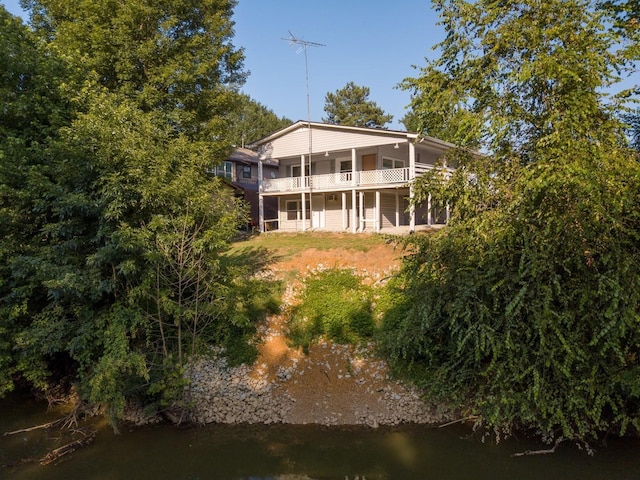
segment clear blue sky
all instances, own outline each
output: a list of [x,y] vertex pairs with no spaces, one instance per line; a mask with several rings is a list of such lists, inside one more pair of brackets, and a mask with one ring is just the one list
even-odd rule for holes
[[325,117],[324,99],[327,92],[333,92],[351,82],[370,88],[370,99],[374,101],[386,112],[395,116],[390,128],[401,128],[399,122],[409,101],[409,93],[395,88],[403,79],[417,73],[411,65],[425,66],[425,57],[433,56],[432,46],[443,38],[443,31],[437,24],[437,16],[428,0],[324,0],[312,2],[288,0],[267,1],[261,0],[240,0],[235,13],[236,46],[245,47],[246,67],[251,73],[243,90],[278,114],[294,120],[307,119],[304,53],[296,53],[298,48],[281,39],[289,36],[289,30],[299,38],[327,45],[323,47],[307,47],[312,121]]
[[[437,16],[428,0],[322,0],[311,2],[296,0],[239,0],[234,16],[235,24],[234,46],[244,48],[246,70],[250,72],[243,91],[281,116],[296,120],[307,119],[307,110],[304,53],[295,53],[298,49],[282,39],[289,37],[289,31],[301,39],[327,45],[323,47],[308,47],[308,58],[310,102],[310,116],[312,121],[320,121],[324,115],[324,98],[327,92],[333,92],[351,82],[370,88],[370,99],[376,102],[385,112],[394,115],[391,129],[403,129],[399,122],[409,101],[409,93],[395,88],[403,79],[417,73],[411,65],[425,66],[425,58],[434,55],[431,47],[443,38],[443,31],[437,24]],[[27,21],[27,15],[19,8],[19,0],[0,0],[11,13],[23,16]]]

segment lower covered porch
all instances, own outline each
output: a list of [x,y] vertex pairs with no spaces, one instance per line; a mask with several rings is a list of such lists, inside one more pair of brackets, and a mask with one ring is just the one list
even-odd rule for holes
[[449,210],[447,206],[437,204],[429,200],[422,205],[410,206],[410,188],[393,188],[391,189],[353,189],[331,192],[309,192],[277,196],[278,202],[278,211],[277,218],[264,218],[264,230],[272,230],[276,224],[276,229],[283,231],[303,231],[310,230],[344,232],[349,231],[355,233],[363,232],[392,233],[400,231],[413,231],[427,227],[446,224],[449,217]]

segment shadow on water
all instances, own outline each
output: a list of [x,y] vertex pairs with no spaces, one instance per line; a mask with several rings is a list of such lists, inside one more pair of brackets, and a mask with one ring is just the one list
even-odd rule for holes
[[[0,478],[31,479],[185,479],[284,480],[337,479],[341,480],[414,479],[545,479],[612,479],[627,480],[640,479],[640,439],[614,439],[592,457],[570,445],[559,448],[555,454],[513,458],[512,453],[543,447],[529,440],[512,439],[499,445],[485,444],[474,438],[465,438],[469,432],[462,427],[441,429],[418,426],[373,429],[361,428],[330,428],[314,426],[237,426],[215,425],[183,430],[165,426],[129,430],[115,436],[108,427],[101,428],[94,444],[80,450],[52,465],[41,466],[36,463],[0,470]],[[6,464],[20,456],[42,455],[55,439],[55,433],[39,433],[10,438],[0,436],[0,464]],[[3,401],[0,405],[0,432],[46,421],[43,405],[24,405]]]

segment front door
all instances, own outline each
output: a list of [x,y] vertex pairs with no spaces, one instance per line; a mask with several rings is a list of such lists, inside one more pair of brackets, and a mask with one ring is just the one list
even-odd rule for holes
[[312,200],[312,209],[313,207],[312,216],[312,229],[322,229],[325,227],[324,222],[324,207],[325,209],[324,195],[320,194],[318,195],[314,194]]
[[362,155],[362,169],[363,171],[367,171],[376,170],[376,154],[370,154],[366,155]]

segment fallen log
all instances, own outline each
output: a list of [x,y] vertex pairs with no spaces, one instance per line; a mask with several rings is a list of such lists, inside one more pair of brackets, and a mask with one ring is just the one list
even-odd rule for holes
[[540,455],[553,454],[556,450],[559,445],[565,440],[559,437],[556,441],[553,447],[548,449],[530,450],[525,451],[512,454],[511,457],[518,457],[525,456]]
[[47,423],[26,428],[8,432],[3,433],[3,436],[13,435],[23,433],[34,431],[40,429],[46,429],[54,427],[59,425],[63,423],[67,420],[67,415],[54,421]]
[[466,417],[447,422],[447,423],[442,424],[438,425],[438,428],[442,428],[450,426],[455,424],[464,423],[469,421],[476,420],[480,417],[476,416],[469,416],[467,417]]
[[92,443],[96,436],[96,432],[92,431],[88,433],[80,431],[85,437],[71,442],[53,450],[40,459],[31,457],[20,459],[20,460],[3,465],[6,468],[11,468],[36,462],[38,462],[42,465],[47,465],[68,454],[72,453],[80,448],[81,448]]
[[80,448],[81,448],[92,443],[95,438],[96,433],[92,431],[88,434],[84,433],[85,437],[81,439],[71,442],[58,448],[53,450],[40,460],[40,465],[47,465],[68,454],[72,453]]
[[73,426],[77,426],[78,420],[78,416],[83,413],[83,404],[77,403],[71,411],[66,415],[51,422],[13,431],[3,433],[3,436],[13,435],[23,433],[25,433],[41,429],[46,429],[60,426],[69,429]]

